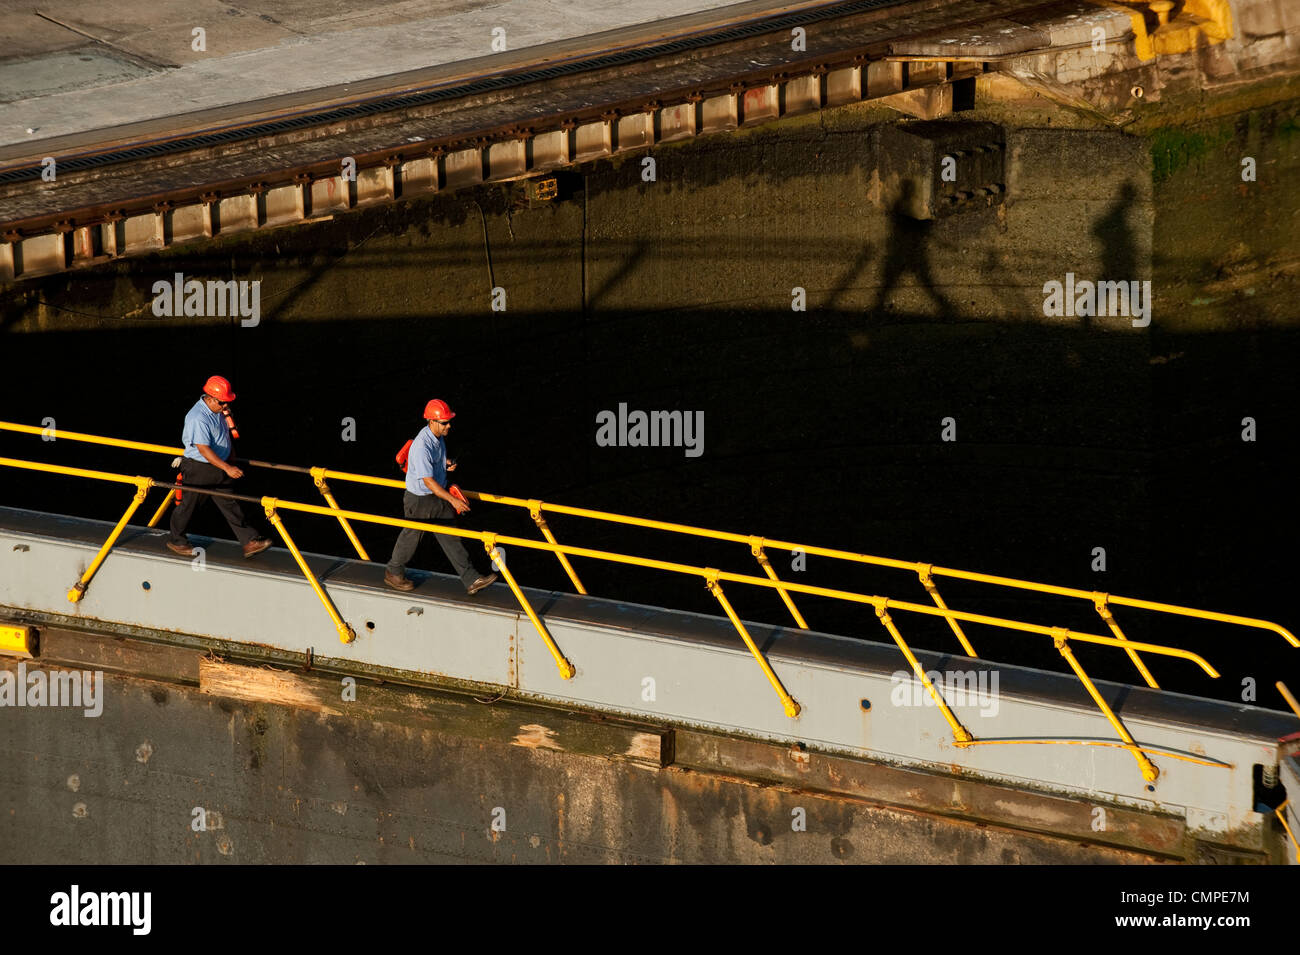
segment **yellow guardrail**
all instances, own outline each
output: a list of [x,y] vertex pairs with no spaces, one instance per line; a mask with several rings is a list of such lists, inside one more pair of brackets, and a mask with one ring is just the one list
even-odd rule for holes
[[[276,512],[281,509],[332,517],[339,522],[360,557],[369,560],[349,521],[421,530],[478,539],[499,568],[520,605],[546,643],[565,679],[575,674],[495,549],[498,543],[554,553],[579,593],[587,593],[568,557],[582,557],[700,577],[730,619],[792,719],[800,713],[800,705],[790,696],[734,611],[720,584],[724,581],[776,590],[801,629],[808,629],[790,594],[806,594],[870,605],[947,721],[959,746],[997,742],[1040,743],[1044,740],[977,740],[963,727],[928,677],[887,611],[891,609],[944,618],[970,657],[977,655],[961,627],[963,621],[1048,636],[1123,742],[1064,740],[1059,742],[1119,746],[1132,752],[1148,782],[1159,773],[1097,690],[1068,645],[1071,641],[1119,647],[1134,661],[1148,685],[1159,688],[1137,652],[1177,657],[1192,661],[1214,678],[1219,673],[1199,655],[1176,648],[1127,639],[1108,608],[1118,605],[1274,631],[1296,648],[1300,643],[1286,628],[1265,620],[870,555],[519,498],[469,491],[465,495],[480,501],[527,509],[546,540],[538,541],[341,509],[325,482],[330,479],[396,489],[405,487],[404,481],[318,467],[307,468],[239,458],[248,465],[309,475],[328,503],[323,507],[268,497],[256,498],[198,488],[188,490],[260,503],[329,614],[342,640],[349,643],[355,636],[305,562]],[[748,545],[766,576],[757,577],[710,568],[560,544],[544,519],[547,512]],[[1091,601],[1113,635],[1109,637],[955,610],[946,604],[933,578],[946,577]],[[766,547],[914,572],[935,606],[799,583],[778,578],[766,556]],[[176,485],[140,477],[1,458],[0,465],[136,485],[136,496],[91,566],[68,594],[77,601],[150,487],[168,488],[168,495],[148,524],[155,527],[175,492]],[[0,429],[175,456],[183,449],[0,421]]]
[[[271,497],[256,498],[195,487],[187,491],[260,503],[328,613],[344,643],[356,637],[306,563],[277,513],[281,509],[401,528],[411,528],[479,540],[497,562],[512,591],[551,652],[564,679],[577,672],[558,647],[499,555],[498,543],[701,577],[717,598],[781,700],[787,716],[796,717],[801,710],[776,675],[723,594],[720,581],[791,591],[870,605],[902,651],[916,675],[949,723],[957,745],[969,745],[975,740],[951,710],[892,621],[888,609],[945,617],[1050,637],[1123,741],[1121,745],[1135,756],[1146,780],[1155,781],[1158,771],[1099,693],[1068,647],[1068,641],[1137,648],[1145,652],[1191,660],[1213,678],[1219,673],[1201,656],[1186,650],[1037,625],[986,615],[928,606],[884,597],[791,582],[783,582],[706,567],[433,524],[283,500]],[[174,489],[175,485],[139,476],[123,475],[0,457],[0,465],[81,477],[135,484],[137,488],[160,487]],[[100,553],[106,555],[126,522],[119,522]],[[83,594],[92,574],[88,571],[79,583]],[[133,512],[142,497],[139,490],[127,514]]]
[[1291,800],[1287,799],[1277,806],[1274,811],[1284,830],[1296,849],[1298,858],[1300,858],[1300,842],[1291,828],[1285,816],[1285,811]]

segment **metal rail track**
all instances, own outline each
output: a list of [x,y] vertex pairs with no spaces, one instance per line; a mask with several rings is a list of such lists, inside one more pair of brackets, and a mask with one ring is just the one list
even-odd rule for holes
[[[901,5],[909,0],[850,0],[815,9],[758,18],[720,28],[711,27],[664,42],[589,55],[585,54],[554,64],[513,69],[467,81],[454,81],[396,95],[385,94],[321,109],[308,109],[249,124],[235,124],[64,157],[58,161],[61,172],[80,171],[289,132],[317,125],[324,125],[392,111],[435,104],[604,69],[627,66],[819,22]],[[0,169],[0,186],[40,179],[42,162],[28,161]]]

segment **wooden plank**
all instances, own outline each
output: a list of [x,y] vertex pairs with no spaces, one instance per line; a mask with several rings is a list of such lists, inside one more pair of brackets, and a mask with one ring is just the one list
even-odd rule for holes
[[264,666],[251,666],[204,658],[199,665],[199,691],[209,695],[292,707],[330,715],[403,725],[447,735],[636,763],[658,769],[673,762],[673,731],[662,727],[547,708],[511,700],[486,700],[337,674],[306,673]]

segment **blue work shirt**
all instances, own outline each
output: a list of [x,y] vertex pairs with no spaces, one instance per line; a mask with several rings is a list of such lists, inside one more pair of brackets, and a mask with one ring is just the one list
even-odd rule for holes
[[426,425],[414,439],[408,455],[406,478],[406,488],[410,493],[420,496],[425,496],[433,493],[422,479],[426,477],[432,478],[440,487],[446,488],[446,452],[444,442],[434,435]]
[[230,455],[232,447],[229,431],[224,415],[210,411],[201,397],[187,414],[184,423],[182,439],[185,446],[184,457],[206,463],[207,459],[197,450],[196,445],[200,444],[207,445],[224,462]]

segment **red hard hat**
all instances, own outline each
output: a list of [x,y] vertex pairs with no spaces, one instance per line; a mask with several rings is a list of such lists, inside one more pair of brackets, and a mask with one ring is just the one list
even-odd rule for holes
[[236,397],[232,390],[228,380],[220,376],[212,376],[206,382],[203,390],[208,395],[219,401],[225,402],[234,401]]
[[434,419],[441,421],[447,421],[455,417],[455,415],[445,401],[438,399],[432,399],[426,405],[424,411],[424,416],[425,420]]

